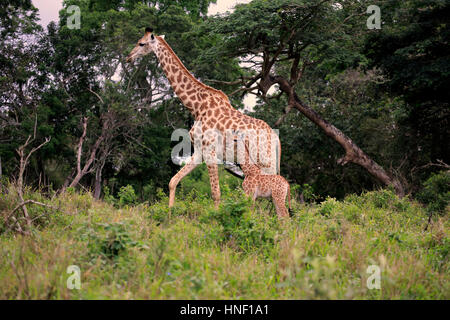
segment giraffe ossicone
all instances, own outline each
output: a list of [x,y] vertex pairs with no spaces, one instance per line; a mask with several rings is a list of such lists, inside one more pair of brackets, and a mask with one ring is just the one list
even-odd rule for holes
[[[175,191],[179,181],[199,165],[197,160],[201,158],[206,163],[210,180],[212,197],[217,208],[220,202],[220,193],[218,173],[218,164],[227,152],[227,148],[217,149],[217,145],[226,146],[231,144],[227,139],[237,141],[230,132],[235,131],[255,130],[262,134],[255,136],[249,137],[250,140],[256,140],[256,143],[252,143],[249,150],[252,154],[256,154],[257,163],[265,173],[276,174],[279,170],[281,154],[281,147],[278,136],[273,137],[273,130],[267,123],[262,120],[250,117],[233,108],[227,96],[221,91],[204,84],[194,77],[186,68],[163,37],[154,35],[153,29],[149,27],[127,58],[127,62],[133,62],[138,58],[154,52],[174,92],[194,117],[196,122],[190,131],[190,136],[194,145],[194,153],[181,169],[171,180],[169,184],[169,207],[173,206],[175,199]],[[212,131],[219,132],[219,136],[208,133]]]

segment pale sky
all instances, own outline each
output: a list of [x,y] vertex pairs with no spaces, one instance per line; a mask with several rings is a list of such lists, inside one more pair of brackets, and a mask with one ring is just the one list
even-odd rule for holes
[[[52,21],[58,21],[59,16],[59,12],[62,8],[63,0],[32,0],[34,6],[39,9],[40,24],[45,27]],[[211,15],[219,13],[224,13],[228,11],[232,11],[235,5],[239,3],[248,3],[252,0],[217,0],[217,4],[211,4],[208,11],[208,15]],[[244,99],[244,104],[248,109],[252,109],[256,104],[256,97],[253,95],[247,94]]]
[[[41,25],[46,26],[49,22],[53,21],[57,21],[59,16],[59,11],[62,7],[63,0],[32,0],[33,4],[39,9],[39,13],[41,20]],[[211,4],[208,11],[208,14],[211,15],[218,13],[223,13],[227,11],[231,11],[236,4],[241,3],[248,3],[252,0],[217,0],[217,4]]]
[[42,26],[46,27],[50,21],[58,21],[59,16],[59,12],[62,8],[62,6],[63,0],[32,0],[33,3],[35,7],[39,9],[39,16],[41,20],[40,22]]

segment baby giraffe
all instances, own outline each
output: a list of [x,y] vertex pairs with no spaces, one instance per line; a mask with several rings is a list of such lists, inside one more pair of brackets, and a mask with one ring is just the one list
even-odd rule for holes
[[[279,218],[285,217],[289,216],[285,203],[287,195],[288,197],[289,213],[291,213],[290,185],[286,179],[279,175],[269,175],[262,173],[260,168],[246,157],[245,163],[239,164],[245,176],[242,186],[246,195],[250,196],[254,202],[259,197],[267,198],[271,197],[276,209],[277,214]],[[248,148],[247,153],[248,155]]]

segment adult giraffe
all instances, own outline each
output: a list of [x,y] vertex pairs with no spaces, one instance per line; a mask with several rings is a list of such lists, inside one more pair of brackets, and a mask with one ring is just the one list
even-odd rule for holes
[[[280,170],[281,146],[277,135],[273,134],[269,125],[261,120],[253,118],[242,113],[232,107],[228,98],[222,91],[215,89],[204,84],[191,75],[163,37],[154,35],[152,28],[146,28],[145,34],[138,42],[127,58],[127,62],[133,62],[138,58],[153,52],[155,53],[175,93],[189,110],[196,121],[190,132],[191,139],[194,143],[194,153],[184,166],[171,180],[169,184],[169,207],[173,206],[175,199],[175,191],[180,180],[188,174],[202,162],[197,160],[202,156],[207,165],[210,180],[212,197],[217,208],[220,202],[220,192],[218,174],[218,159],[225,159],[224,155],[229,146],[230,140],[237,141],[229,132],[248,132],[246,139],[253,139],[254,143],[250,143],[250,151],[257,161],[266,174],[273,174]],[[278,158],[272,154],[272,144],[278,144]],[[257,152],[265,146],[267,153]],[[217,145],[226,146],[226,148],[217,149]],[[244,159],[242,153],[237,159]],[[245,152],[240,147],[237,152]],[[234,153],[235,148],[234,143],[232,147]],[[200,145],[195,142],[201,141]]]

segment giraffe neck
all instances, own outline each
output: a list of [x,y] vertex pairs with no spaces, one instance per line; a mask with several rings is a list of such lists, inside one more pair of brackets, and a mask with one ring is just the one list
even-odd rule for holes
[[[242,142],[243,141],[244,151],[244,162],[239,164],[243,172],[245,177],[248,177],[262,174],[261,168],[257,165],[255,164],[254,159],[250,154],[250,151],[248,145],[247,146],[248,141],[246,141],[241,140]],[[239,139],[242,139],[242,137],[239,137]]]
[[155,52],[163,70],[165,73],[175,93],[189,110],[197,120],[208,106],[204,101],[208,96],[207,91],[215,91],[219,92],[226,97],[223,93],[207,86],[202,83],[193,76],[189,72],[164,39],[158,36],[158,46]]
[[241,163],[240,166],[243,172],[245,177],[248,177],[257,175],[261,175],[261,169],[256,165],[251,163],[247,163]]

